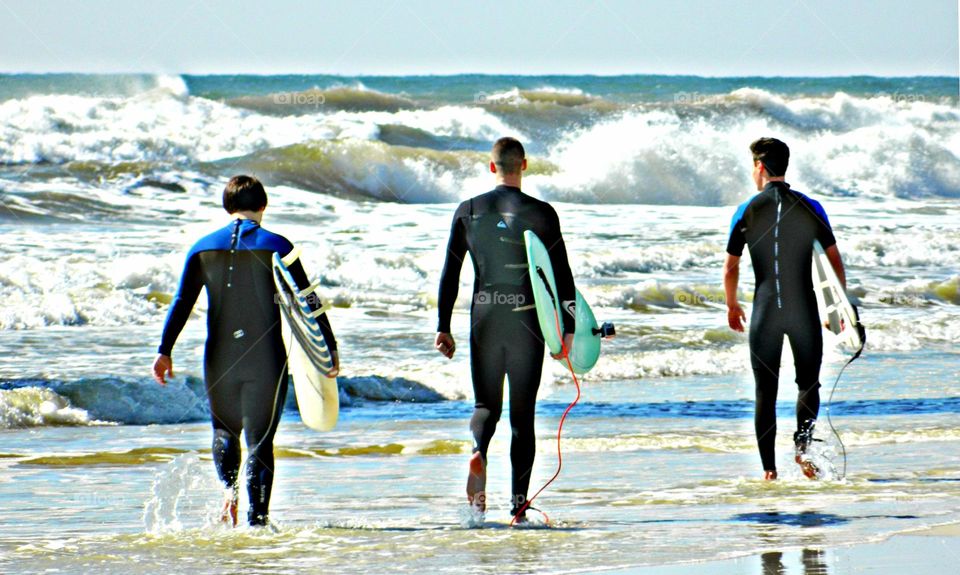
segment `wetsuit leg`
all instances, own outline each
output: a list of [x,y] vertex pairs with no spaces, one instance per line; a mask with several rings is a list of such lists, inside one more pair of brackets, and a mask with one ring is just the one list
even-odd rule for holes
[[205,377],[206,389],[210,405],[213,433],[212,455],[219,478],[227,489],[236,492],[241,457],[240,436],[242,429],[242,410],[239,403],[230,399],[237,396],[239,387],[236,381],[228,378],[219,370],[207,363],[205,367]]
[[471,370],[475,399],[475,408],[470,423],[470,428],[474,438],[473,452],[480,452],[486,464],[489,444],[495,432],[497,424],[501,416],[503,397],[503,383],[506,372],[504,347],[493,332],[496,326],[496,318],[489,313],[489,305],[478,305],[472,310],[473,327],[470,338]]
[[751,363],[755,379],[756,400],[755,409],[755,430],[762,463],[765,471],[776,471],[775,444],[777,428],[776,417],[776,405],[778,389],[778,380],[784,333],[777,321],[768,321],[762,307],[755,302],[754,313],[751,323],[749,337],[751,356]]
[[522,324],[515,332],[506,351],[506,365],[510,394],[510,420],[512,432],[511,455],[512,470],[513,514],[517,513],[526,501],[536,451],[535,442],[535,409],[538,390],[543,366],[544,344],[539,332],[535,309],[527,312],[511,312],[515,314],[523,314]]
[[240,459],[239,434],[243,431],[247,445],[246,478],[250,504],[248,519],[251,525],[266,524],[274,472],[273,437],[278,426],[286,390],[285,355],[278,332],[268,334],[260,340],[247,345],[244,339],[208,342],[206,376],[208,395],[214,423],[214,460],[222,481],[229,487],[235,488]]
[[247,466],[247,485],[250,504],[248,522],[252,525],[263,525],[267,522],[274,472],[273,439],[279,425],[281,412],[285,401],[287,385],[286,370],[279,376],[275,373],[262,373],[258,379],[245,382],[242,390],[243,422],[248,451]]
[[812,427],[817,419],[820,405],[819,382],[823,346],[822,331],[815,308],[808,307],[805,317],[798,316],[788,329],[788,335],[795,363],[796,381],[799,390],[796,408],[797,429],[794,438],[795,442],[808,442]]

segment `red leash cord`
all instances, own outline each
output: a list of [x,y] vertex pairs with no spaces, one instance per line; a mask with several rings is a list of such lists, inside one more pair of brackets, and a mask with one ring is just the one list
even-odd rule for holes
[[[521,515],[528,509],[534,500],[556,480],[562,469],[561,437],[564,423],[568,414],[579,401],[581,394],[579,381],[574,371],[569,355],[569,351],[565,346],[558,313],[554,307],[558,335],[560,336],[561,346],[562,353],[574,382],[576,387],[576,398],[567,406],[560,419],[557,434],[558,464],[556,472],[533,496],[529,498],[511,520],[510,526],[513,526]],[[551,524],[549,518],[545,513],[539,512],[543,514],[547,525]]]

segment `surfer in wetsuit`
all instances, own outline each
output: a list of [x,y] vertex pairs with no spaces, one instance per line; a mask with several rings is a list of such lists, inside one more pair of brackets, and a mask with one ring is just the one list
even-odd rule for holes
[[456,349],[450,326],[452,312],[459,288],[459,277],[465,254],[470,253],[475,273],[471,314],[470,355],[475,407],[470,426],[474,441],[467,482],[467,497],[474,509],[483,512],[486,508],[485,494],[487,451],[502,410],[504,376],[509,379],[512,481],[512,514],[516,515],[525,505],[535,453],[534,414],[543,361],[544,344],[537,317],[527,263],[523,231],[533,230],[548,249],[562,306],[565,349],[570,349],[575,329],[575,289],[557,214],[549,204],[526,195],[521,190],[522,172],[528,167],[523,145],[514,138],[502,138],[493,145],[489,170],[496,175],[497,188],[461,203],[454,214],[438,296],[439,322],[435,344],[437,351],[451,359]]
[[746,316],[737,299],[740,260],[744,246],[748,246],[755,275],[755,291],[749,339],[756,394],[755,429],[766,480],[777,479],[775,456],[776,408],[780,362],[784,335],[788,336],[794,359],[799,392],[796,406],[795,459],[807,477],[815,478],[818,470],[805,456],[811,442],[820,404],[819,381],[823,345],[821,327],[811,273],[814,239],[819,240],[840,280],[845,285],[844,267],[827,215],[819,203],[790,188],[783,178],[790,158],[787,144],[772,138],[761,138],[750,144],[754,165],[752,175],[759,193],[740,206],[732,219],[724,269],[724,282],[730,329],[743,333]]
[[[240,433],[244,432],[248,451],[246,480],[250,505],[248,521],[251,526],[267,526],[269,504],[274,472],[273,440],[284,404],[287,385],[286,358],[272,268],[273,252],[286,256],[294,246],[285,238],[259,226],[268,201],[266,193],[259,180],[248,176],[236,176],[229,181],[223,193],[223,208],[237,218],[228,225],[199,240],[189,252],[178,290],[169,310],[153,371],[155,379],[161,384],[166,384],[165,375],[173,376],[172,349],[189,316],[202,288],[206,287],[208,303],[204,375],[214,430],[212,454],[219,477],[227,489],[222,518],[225,523],[237,524],[237,481],[241,462]],[[339,371],[338,353],[329,320],[324,313],[318,317],[321,329],[333,356],[334,366],[331,378]],[[310,285],[299,259],[288,267],[298,286],[303,289]],[[309,297],[310,304],[315,310],[322,306],[317,297]]]

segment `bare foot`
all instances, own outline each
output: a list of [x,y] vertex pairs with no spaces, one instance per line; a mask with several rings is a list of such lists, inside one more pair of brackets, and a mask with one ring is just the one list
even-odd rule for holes
[[765,481],[769,481],[776,480],[778,476],[777,471],[775,470],[766,470],[764,473],[764,479]]
[[469,462],[469,470],[466,491],[470,505],[476,510],[482,513],[486,511],[485,488],[486,476],[485,465],[481,454],[478,452],[472,455]]
[[238,514],[238,502],[236,498],[232,497],[227,497],[224,502],[223,508],[221,512],[220,522],[231,527],[236,527],[238,522],[237,518]]
[[795,461],[800,467],[803,474],[810,479],[817,479],[820,471],[818,467],[813,462],[799,454],[795,455]]

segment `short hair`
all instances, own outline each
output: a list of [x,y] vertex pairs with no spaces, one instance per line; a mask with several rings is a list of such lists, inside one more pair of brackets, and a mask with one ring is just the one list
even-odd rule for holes
[[245,175],[239,175],[231,178],[223,191],[222,203],[225,210],[231,214],[241,211],[248,211],[257,212],[263,210],[267,205],[267,196],[264,188],[260,181],[254,177]]
[[788,146],[783,142],[774,138],[762,137],[750,144],[750,149],[753,155],[754,161],[760,161],[763,165],[769,176],[774,177],[783,176],[787,170],[790,154]]
[[510,137],[504,137],[497,140],[494,144],[491,153],[492,161],[504,175],[520,174],[522,168],[522,164],[525,158],[525,151],[523,146],[517,139]]

